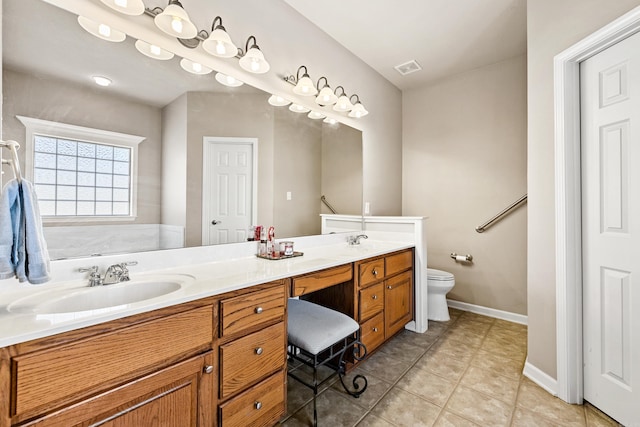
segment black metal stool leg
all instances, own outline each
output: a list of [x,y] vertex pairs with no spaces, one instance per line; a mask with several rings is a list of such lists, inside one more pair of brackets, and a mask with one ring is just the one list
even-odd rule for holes
[[[359,374],[355,375],[352,381],[353,387],[355,391],[350,390],[345,383],[343,378],[346,371],[346,363],[343,359],[346,351],[340,355],[338,370],[338,375],[341,383],[346,392],[357,399],[366,389],[368,385],[367,377]],[[359,361],[364,359],[367,353],[366,346],[360,341],[358,336],[358,339],[352,343],[353,347],[353,358]],[[357,383],[359,379],[364,382],[360,390],[361,385]]]

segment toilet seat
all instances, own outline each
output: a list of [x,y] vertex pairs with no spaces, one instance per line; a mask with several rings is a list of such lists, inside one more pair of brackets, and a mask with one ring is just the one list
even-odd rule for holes
[[454,279],[454,275],[452,273],[436,269],[427,268],[427,280],[430,281],[450,281]]

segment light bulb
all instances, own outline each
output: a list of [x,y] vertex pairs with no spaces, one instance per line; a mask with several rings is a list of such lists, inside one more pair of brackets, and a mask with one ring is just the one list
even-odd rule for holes
[[256,72],[260,70],[260,66],[259,61],[255,58],[253,58],[251,63],[251,67],[252,71]]
[[110,37],[111,33],[111,29],[108,25],[104,24],[99,24],[98,29],[99,34],[103,35],[105,37]]
[[217,41],[216,48],[216,52],[220,55],[224,55],[226,52],[226,50],[223,42],[221,41]]
[[114,3],[118,6],[124,8],[126,8],[128,5],[128,1],[126,0],[115,0]]
[[183,31],[183,24],[181,18],[177,17],[178,16],[173,16],[171,24],[172,29],[176,32],[178,33],[182,33]]
[[161,48],[155,45],[151,44],[149,49],[152,54],[158,56],[161,54]]
[[193,70],[197,72],[201,72],[202,70],[202,65],[199,63],[194,62],[192,66]]
[[101,76],[93,76],[93,78],[94,82],[100,86],[106,87],[110,85],[112,82],[111,80],[105,77]]
[[232,76],[230,76],[228,75],[226,79],[227,83],[230,85],[232,85],[236,83],[236,79]]
[[328,102],[330,99],[330,97],[329,96],[325,94],[322,99],[324,102]]
[[355,114],[356,118],[361,118],[362,114],[360,111],[357,111]]

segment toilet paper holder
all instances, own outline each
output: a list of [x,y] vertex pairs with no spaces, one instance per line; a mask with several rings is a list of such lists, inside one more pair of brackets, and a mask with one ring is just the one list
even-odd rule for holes
[[473,256],[469,254],[463,255],[458,255],[457,253],[453,252],[450,255],[451,258],[458,262],[472,262],[473,260]]

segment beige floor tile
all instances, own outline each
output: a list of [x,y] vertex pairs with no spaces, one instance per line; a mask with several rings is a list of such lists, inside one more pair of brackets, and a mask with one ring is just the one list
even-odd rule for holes
[[412,345],[419,347],[425,351],[437,340],[441,333],[436,334],[429,330],[424,333],[418,333],[410,331],[405,329],[396,335],[392,340]]
[[457,330],[457,329],[470,331],[475,332],[480,334],[484,334],[488,332],[492,328],[492,324],[480,321],[474,320],[468,320],[466,321],[460,321],[450,326],[448,330]]
[[434,427],[476,427],[477,425],[472,422],[450,412],[443,410],[440,416],[434,425]]
[[525,325],[500,319],[496,319],[494,323],[494,326],[502,328],[508,329],[526,334],[527,332],[527,325]]
[[451,382],[428,371],[415,368],[411,368],[395,386],[405,391],[410,392],[438,406],[443,407],[456,386],[456,382]]
[[462,312],[458,319],[458,322],[462,321],[473,320],[492,324],[495,323],[495,318],[490,317],[474,313],[468,312]]
[[433,353],[458,360],[462,362],[469,362],[473,357],[476,351],[476,348],[471,348],[461,341],[452,338],[445,340],[439,340],[431,346],[429,350]]
[[484,350],[480,349],[475,354],[470,363],[472,365],[487,370],[496,374],[506,376],[513,379],[520,379],[524,365],[524,360],[516,360],[499,355],[494,354]]
[[409,343],[393,337],[391,340],[381,347],[379,351],[383,352],[395,358],[401,359],[413,363],[426,352],[426,348]]
[[460,384],[493,397],[514,406],[519,384],[519,380],[510,378],[503,376],[494,374],[494,373],[474,366],[470,366],[461,379]]
[[477,348],[481,346],[484,340],[486,333],[479,333],[472,331],[461,329],[450,329],[443,333],[440,339],[443,340],[448,340],[450,339],[461,342],[468,346],[472,347]]
[[372,411],[372,414],[396,425],[402,427],[425,427],[432,426],[437,418],[441,409],[437,406],[425,401],[420,398],[402,390],[394,387],[381,401]]
[[508,426],[510,422],[513,407],[503,402],[463,386],[458,386],[451,397],[445,408],[456,414],[483,426]]
[[[354,389],[352,379],[358,374],[366,376],[367,382],[367,387],[364,393],[357,398],[353,398],[353,403],[366,409],[371,409],[392,386],[392,384],[385,381],[372,374],[365,371],[360,368],[356,368],[344,377],[345,384],[352,390]],[[346,397],[351,398],[344,389],[340,381],[339,380],[332,384],[332,389]],[[358,380],[358,384],[362,387],[362,381]]]
[[414,366],[415,367],[422,370],[426,370],[436,374],[450,381],[457,381],[463,374],[467,367],[467,363],[448,357],[445,353],[442,354],[429,350],[422,358],[418,360]]
[[511,427],[558,427],[559,425],[557,422],[545,419],[538,414],[520,407],[517,407],[514,413],[512,422]]
[[360,368],[390,383],[395,383],[411,366],[413,362],[396,358],[382,351],[378,351],[363,362]]
[[368,414],[356,427],[394,427],[394,425],[387,421],[372,414]]
[[294,379],[289,377],[287,380],[287,416],[291,415],[297,411],[310,401],[313,397],[313,391]]
[[[355,426],[358,421],[365,415],[366,410],[356,405],[352,402],[352,398],[347,398],[331,389],[329,389],[318,396],[317,401],[318,421],[318,425],[327,426]],[[308,426],[312,425],[313,419],[313,403],[311,402],[299,410],[283,423],[284,426]]]
[[506,339],[491,337],[492,338],[487,337],[482,344],[480,348],[491,353],[516,360],[520,361],[524,361],[526,357],[526,347],[523,346]]
[[620,426],[620,424],[587,402],[586,401],[584,406],[587,424],[588,427],[616,427]]
[[553,396],[531,381],[523,377],[518,394],[517,401],[518,406],[529,410],[547,419],[558,423],[564,426],[586,426],[584,410],[582,406],[572,405],[565,403],[560,399]]
[[450,326],[447,322],[441,322],[431,321],[431,319],[428,323],[428,331],[426,332],[429,332],[440,335],[442,333]]

